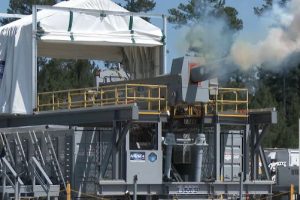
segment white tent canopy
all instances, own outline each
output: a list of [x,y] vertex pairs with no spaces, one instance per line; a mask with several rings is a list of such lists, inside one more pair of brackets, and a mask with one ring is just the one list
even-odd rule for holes
[[[106,14],[102,11],[112,11],[127,12],[126,10],[113,2],[109,0],[73,0],[61,2],[55,5],[58,10],[42,10],[38,12],[37,17],[38,26],[37,37],[37,50],[38,56],[57,58],[86,59],[98,59],[122,62],[134,78],[142,78],[156,76],[162,72],[162,54],[163,36],[162,31],[158,28],[139,17],[126,16],[115,14]],[[34,90],[32,82],[33,73],[32,66],[32,16],[28,16],[6,25],[0,28],[0,60],[4,65],[4,71],[2,81],[0,78],[0,113],[9,113],[28,114],[32,113],[32,106],[33,99],[32,94]],[[71,9],[67,10],[62,10],[62,8],[72,8],[92,10],[99,10],[99,13],[93,12],[77,12]]]

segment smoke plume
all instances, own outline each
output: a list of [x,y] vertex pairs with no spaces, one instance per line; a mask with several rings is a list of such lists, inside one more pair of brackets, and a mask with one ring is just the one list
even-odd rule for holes
[[[258,29],[251,33],[242,31],[237,33],[230,29],[226,20],[212,17],[205,17],[203,21],[199,22],[197,25],[191,26],[183,30],[185,40],[176,42],[180,53],[188,52],[188,55],[199,56],[205,59],[206,63],[213,63],[220,60],[219,65],[236,68],[237,67],[247,70],[251,67],[258,66],[262,66],[273,70],[277,70],[283,65],[295,64],[300,62],[300,57],[294,55],[299,55],[300,51],[300,0],[290,0],[285,7],[274,4],[272,9],[265,12],[262,16],[258,18],[257,25]],[[247,36],[245,38],[245,32]]]
[[281,66],[283,62],[289,62],[290,59],[295,59],[295,56],[291,56],[300,51],[300,0],[291,0],[285,8],[282,8],[276,5],[266,14],[267,17],[271,17],[273,20],[268,26],[267,32],[266,36],[255,42],[250,42],[244,39],[237,38],[233,44],[230,53],[232,59],[234,63],[246,70],[253,66],[259,66],[263,64],[265,67],[269,67],[271,69],[277,69]]
[[183,53],[183,52],[187,52],[187,55],[194,56],[198,56],[202,58],[207,62],[213,62],[217,60],[223,59],[227,55],[230,50],[233,40],[233,31],[228,27],[227,22],[223,19],[211,17],[206,17],[205,20],[200,22],[196,25],[183,29],[183,34],[185,39],[177,42],[177,46],[179,51]]

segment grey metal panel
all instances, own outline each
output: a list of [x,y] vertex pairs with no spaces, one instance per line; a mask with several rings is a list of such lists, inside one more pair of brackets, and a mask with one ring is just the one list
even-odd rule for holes
[[235,164],[240,164],[242,163],[241,154],[241,148],[239,147],[233,147],[232,150],[233,154],[232,159],[233,157],[232,163]]
[[295,186],[296,189],[299,183],[298,178],[299,180],[299,167],[295,166],[291,167],[288,167],[278,166],[276,172],[277,170],[276,177],[277,186],[284,187],[288,187],[292,184],[296,185]]
[[249,110],[249,117],[251,124],[277,124],[277,111],[273,109],[275,108],[269,108],[271,109],[253,110]]
[[238,174],[241,172],[241,165],[237,164],[236,164],[232,166],[232,181],[239,181],[240,179]]
[[98,149],[97,151],[98,145],[100,132],[98,130],[92,131],[94,130],[86,130],[88,131],[82,130],[83,131],[76,130],[74,133],[74,140],[73,138],[74,143],[73,174],[73,181],[72,183],[73,187],[76,191],[80,191],[85,193],[89,193],[96,194],[95,186],[96,182],[99,175],[99,163],[97,155]]
[[233,156],[232,153],[232,148],[227,146],[225,146],[224,155],[224,163],[227,164],[231,164],[232,162],[233,157],[232,159]]
[[[161,150],[129,150],[131,151],[127,151],[127,170],[126,177],[127,183],[133,183],[133,178],[136,174],[138,177],[138,184],[158,184],[162,182],[162,154]],[[130,153],[134,153],[132,152],[141,152],[145,153],[145,159],[144,161],[140,161],[130,160]],[[149,159],[149,155],[154,152],[157,156],[157,160],[153,162],[152,163]]]
[[232,166],[230,165],[224,165],[224,170],[223,168],[224,174],[223,176],[224,180],[225,181],[232,181]]
[[[34,190],[32,190],[32,185],[23,185],[21,186],[20,187],[20,193],[25,194],[34,193],[34,196],[37,197],[43,197],[47,196],[47,194],[44,190],[41,185],[36,185],[34,188]],[[60,186],[58,185],[51,185],[49,195],[54,197],[58,197],[59,196],[59,192]],[[15,191],[13,187],[11,186],[5,186],[7,187],[5,189],[7,193],[13,194]],[[0,191],[3,191],[3,186],[0,186]]]
[[[152,185],[144,184],[138,185],[137,195],[147,195],[151,194],[153,195],[157,194],[176,195],[182,195],[186,196],[191,195],[197,195],[201,194],[206,195],[210,194],[213,195],[223,195],[225,194],[238,195],[240,187],[239,183],[226,182],[212,183],[207,183],[199,182],[201,183],[189,182],[173,182],[169,183],[166,183],[163,185],[150,184]],[[117,196],[124,195],[127,190],[131,195],[133,192],[133,185],[122,182],[116,181],[102,181],[98,191],[100,195],[115,195]],[[256,195],[265,194],[272,194],[272,184],[275,182],[267,181],[257,181],[255,182],[244,182],[244,194],[258,194]],[[168,188],[165,191],[164,188]]]
[[[130,145],[130,135],[135,132],[130,132],[130,134],[127,134],[126,139],[126,182],[132,184],[134,176],[137,175],[138,180],[136,184],[158,184],[162,183],[162,174],[163,168],[162,166],[163,156],[161,144],[162,143],[161,139],[162,135],[162,124],[163,123],[159,122],[153,125],[157,127],[154,134],[157,138],[156,144],[148,149],[137,149],[131,150]],[[155,154],[156,159],[152,160],[151,157]],[[143,122],[139,125],[143,126]]]
[[222,136],[222,143],[221,141],[223,156],[223,166],[222,170],[224,181],[229,181],[227,182],[234,181],[239,181],[238,173],[241,171],[242,161],[242,150],[241,148],[243,140],[242,141],[242,136],[240,131],[228,131],[230,132],[223,133]]
[[133,104],[131,105],[121,105],[109,106],[94,108],[76,109],[72,110],[54,111],[36,113],[33,115],[18,115],[0,116],[0,127],[13,127],[35,125],[51,124],[64,125],[82,125],[95,124],[103,122],[110,123],[114,120],[126,121],[127,120],[139,120],[138,111],[138,107]]

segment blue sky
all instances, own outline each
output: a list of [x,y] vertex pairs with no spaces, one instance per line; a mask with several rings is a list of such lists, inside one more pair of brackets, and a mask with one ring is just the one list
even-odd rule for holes
[[[239,17],[243,20],[244,28],[239,34],[243,35],[243,37],[252,37],[250,38],[260,37],[261,34],[260,31],[257,31],[257,21],[259,18],[253,14],[253,7],[261,4],[262,0],[227,0],[226,3],[231,6],[235,7],[239,13]],[[168,66],[172,65],[171,64],[171,60],[175,57],[184,56],[180,52],[176,51],[176,42],[178,39],[178,35],[183,35],[179,30],[175,30],[172,25],[168,25],[168,31],[167,35],[168,43],[167,42],[169,52],[168,59]],[[153,13],[157,13],[166,14],[168,13],[168,9],[172,8],[177,7],[178,4],[182,2],[183,3],[188,1],[186,0],[156,0],[156,7]],[[9,2],[9,0],[0,0],[0,12],[6,12]],[[160,24],[163,22],[154,21],[155,24]],[[122,0],[113,0],[116,2],[120,2]]]

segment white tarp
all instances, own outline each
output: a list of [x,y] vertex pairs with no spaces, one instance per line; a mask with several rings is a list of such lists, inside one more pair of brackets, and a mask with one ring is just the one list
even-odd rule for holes
[[[131,73],[134,78],[138,78],[149,77],[157,75],[161,72],[161,48],[163,35],[160,29],[138,17],[110,15],[104,15],[100,10],[119,11],[127,11],[110,0],[72,0],[62,2],[54,5],[58,7],[80,8],[98,10],[100,14],[89,14],[65,11],[43,10],[38,13],[39,40],[38,41],[38,55],[43,56],[57,58],[92,59],[101,59],[122,62]],[[28,114],[32,113],[32,16],[28,16],[0,28],[0,62],[5,63],[2,81],[0,79],[0,113],[9,113]]]

